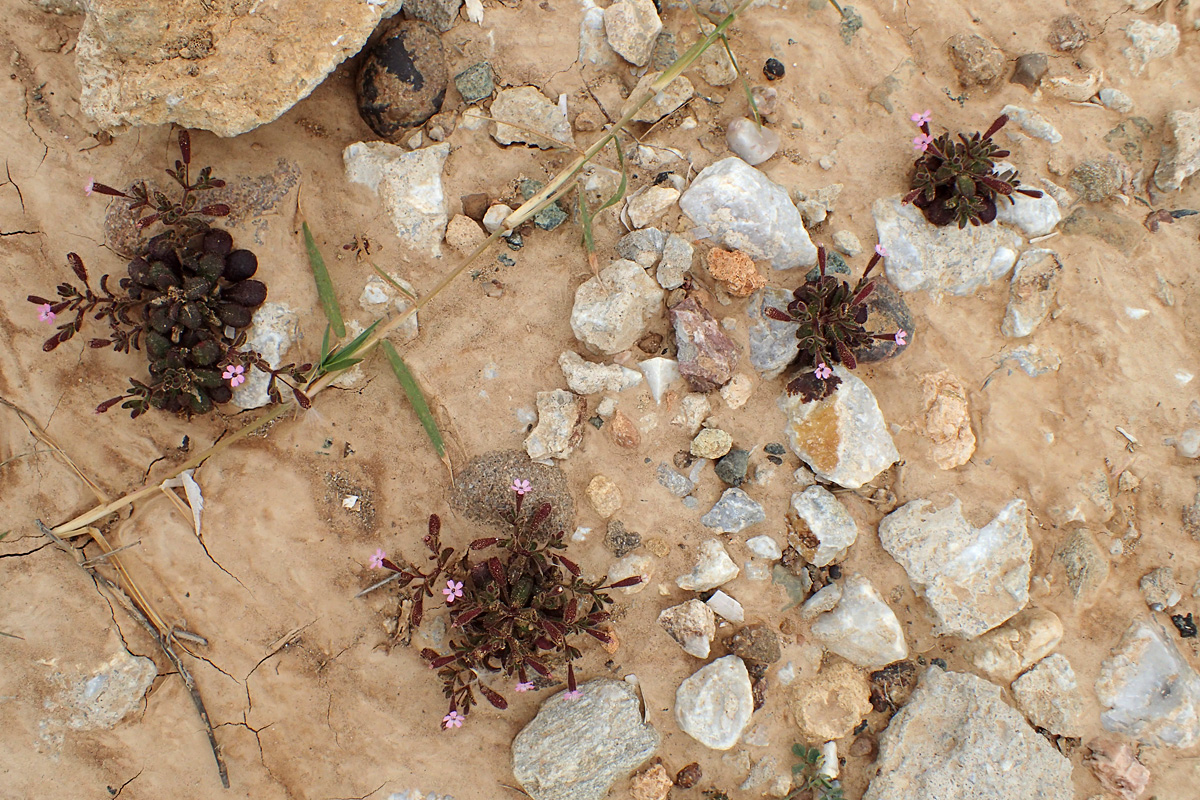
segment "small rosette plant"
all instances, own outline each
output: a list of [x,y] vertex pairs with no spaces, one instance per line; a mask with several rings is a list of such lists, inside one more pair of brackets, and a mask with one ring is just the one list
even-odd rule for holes
[[[378,551],[371,563],[397,573],[401,586],[413,586],[413,624],[418,626],[425,612],[425,601],[439,591],[450,611],[451,634],[450,653],[444,655],[427,647],[421,653],[442,680],[449,707],[441,728],[459,728],[476,702],[476,691],[499,710],[507,708],[507,699],[493,686],[499,676],[515,681],[514,690],[520,693],[535,689],[534,675],[551,678],[555,666],[565,662],[569,700],[580,696],[573,664],[582,655],[574,640],[583,633],[607,644],[611,640],[604,628],[612,601],[607,591],[641,583],[637,576],[610,584],[583,579],[579,566],[559,552],[565,549],[563,531],[550,532],[545,524],[553,509],[545,502],[523,520],[521,512],[529,481],[514,481],[515,505],[509,519],[512,528],[507,536],[474,540],[461,557],[440,544],[440,519],[432,514],[424,543],[429,552],[430,567],[398,566]],[[472,561],[471,552],[495,551],[483,560]]]
[[1013,202],[1012,195],[1016,192],[1032,197],[1041,197],[1043,192],[1019,187],[1018,173],[1014,170],[995,171],[995,162],[1010,155],[1009,151],[1003,149],[991,139],[1008,121],[1007,115],[999,116],[983,134],[976,132],[969,137],[960,133],[955,141],[947,131],[935,139],[930,132],[931,114],[929,110],[911,116],[922,132],[913,139],[913,148],[923,154],[916,161],[910,190],[903,200],[918,207],[930,223],[939,226],[954,224],[960,227],[990,223],[996,218],[998,197]]
[[851,370],[859,364],[854,352],[869,345],[872,340],[891,340],[901,347],[906,345],[907,332],[901,329],[893,333],[879,334],[870,333],[865,326],[869,315],[868,300],[875,288],[875,281],[869,277],[874,268],[887,253],[881,245],[877,245],[865,271],[854,286],[826,272],[827,256],[824,246],[818,248],[819,274],[793,291],[793,299],[783,310],[768,306],[763,312],[771,319],[799,324],[795,335],[799,341],[795,358],[800,368],[800,374],[787,385],[787,392],[792,395],[800,394],[807,401],[819,400],[830,395],[842,381],[832,371],[832,364],[840,364]]

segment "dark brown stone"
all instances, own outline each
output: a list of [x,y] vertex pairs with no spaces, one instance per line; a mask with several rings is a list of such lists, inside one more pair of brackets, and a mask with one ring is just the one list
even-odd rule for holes
[[1013,74],[1010,79],[1011,83],[1022,85],[1031,91],[1035,90],[1048,70],[1048,56],[1043,53],[1030,53],[1018,57]]
[[357,82],[358,107],[360,115],[376,134],[389,141],[396,141],[409,129],[421,125],[441,109],[448,80],[448,69],[440,37],[431,27],[414,19],[401,22],[369,50],[361,64]]

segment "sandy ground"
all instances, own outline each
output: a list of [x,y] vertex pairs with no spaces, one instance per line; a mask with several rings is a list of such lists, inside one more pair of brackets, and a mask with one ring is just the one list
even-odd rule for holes
[[[141,542],[124,559],[163,615],[210,640],[189,659],[229,766],[232,788],[223,792],[189,696],[144,632],[36,532],[35,518],[56,525],[95,505],[95,496],[5,408],[0,416],[0,630],[21,638],[0,638],[0,797],[378,798],[412,787],[468,799],[514,795],[507,744],[537,710],[538,695],[512,695],[507,713],[479,707],[461,731],[438,731],[445,700],[415,649],[383,650],[394,593],[351,599],[376,576],[365,565],[376,547],[416,557],[427,514],[442,514],[449,543],[462,545],[480,532],[448,507],[449,480],[385,365],[371,361],[365,388],[323,394],[312,413],[221,454],[197,472],[207,498],[203,545],[167,498],[150,499],[105,525],[114,543]],[[1195,308],[1197,216],[1143,235],[1130,256],[1090,237],[1060,235],[1050,243],[1066,266],[1056,314],[1032,339],[1063,354],[1060,371],[1035,379],[995,368],[1008,286],[1001,281],[972,296],[933,302],[924,294],[905,296],[917,321],[913,345],[901,359],[858,371],[876,393],[904,460],[897,499],[960,497],[970,521],[982,525],[1012,497],[1025,498],[1036,523],[1032,603],[1058,612],[1068,630],[1062,645],[1086,691],[1088,736],[1101,733],[1091,682],[1132,616],[1146,611],[1136,581],[1151,568],[1170,564],[1186,588],[1182,610],[1193,610],[1200,546],[1181,533],[1180,508],[1192,499],[1200,469],[1161,441],[1198,421],[1188,410],[1197,385],[1179,386],[1177,370],[1200,374],[1200,315]],[[944,42],[957,32],[978,32],[1014,55],[1042,50],[1051,19],[1071,9],[1089,21],[1098,37],[1077,57],[1053,54],[1052,71],[1099,64],[1156,128],[1136,169],[1156,164],[1164,113],[1198,102],[1200,62],[1190,9],[1160,8],[1145,18],[1175,20],[1185,33],[1180,52],[1131,78],[1120,29],[1136,16],[1115,0],[1049,3],[860,3],[865,26],[847,47],[826,4],[752,11],[733,28],[732,42],[753,78],[772,53],[789,67],[781,82],[783,152],[762,167],[776,182],[809,190],[845,183],[835,216],[812,235],[820,243],[844,227],[873,244],[872,201],[903,190],[911,160],[911,112],[932,107],[936,126],[980,130],[1009,102],[1043,110],[1066,136],[1060,146],[1024,139],[1011,158],[1031,179],[1054,161],[1067,165],[1109,153],[1103,136],[1122,120],[1113,112],[1045,98],[1034,106],[1026,89],[1005,83],[960,103]],[[0,143],[9,181],[0,186],[0,326],[0,395],[28,411],[109,497],[155,482],[192,452],[240,426],[236,416],[215,416],[188,424],[165,415],[95,417],[91,409],[144,369],[139,360],[72,343],[47,356],[39,346],[48,333],[24,298],[66,280],[65,252],[78,251],[95,273],[123,271],[123,262],[103,246],[104,202],[81,191],[89,176],[110,183],[155,174],[173,153],[166,128],[119,131],[104,145],[80,110],[72,50],[80,19],[47,15],[11,0],[0,33],[9,79],[0,81]],[[556,356],[576,345],[567,320],[574,290],[590,273],[575,226],[529,235],[513,267],[487,261],[486,276],[503,282],[503,297],[488,297],[485,280],[464,277],[421,314],[421,337],[402,351],[433,400],[457,465],[487,450],[519,447],[526,431],[515,411],[533,408],[536,392],[564,387]],[[671,712],[675,687],[701,664],[680,651],[654,623],[659,610],[685,599],[672,580],[689,569],[705,528],[654,481],[654,467],[688,445],[688,434],[672,424],[677,397],[657,407],[643,387],[619,398],[643,435],[635,454],[590,427],[580,448],[562,465],[579,502],[578,524],[603,530],[582,491],[596,473],[618,481],[626,525],[671,546],[648,590],[624,599],[617,628],[624,645],[613,657],[592,646],[581,663],[583,677],[638,675],[670,771],[698,760],[706,777],[686,798],[714,785],[735,796],[744,772],[679,731]],[[342,245],[369,238],[372,258],[425,290],[457,262],[405,251],[372,194],[343,180],[341,150],[372,135],[355,112],[351,62],[275,123],[230,140],[194,133],[195,158],[231,180],[273,173],[280,158],[298,166],[303,209],[324,250],[345,308],[351,310],[371,267]],[[483,29],[463,22],[445,36],[454,72],[486,55],[506,85],[534,84],[570,97],[572,114],[592,106],[574,55],[581,9],[567,1],[507,5],[488,1]],[[1098,602],[1075,605],[1051,556],[1065,535],[1055,510],[1076,503],[1082,479],[1127,469],[1141,480],[1139,491],[1115,497],[1141,534],[1127,543]],[[316,357],[324,325],[297,231],[295,188],[264,215],[232,229],[238,242],[254,241],[271,298],[304,310],[297,360]],[[139,710],[111,729],[71,730],[53,707],[64,686],[97,668],[122,648],[156,659],[160,674]],[[869,575],[902,618],[912,653],[965,670],[955,639],[932,637],[929,612],[872,532],[884,510],[851,492],[842,495],[864,531],[845,566]],[[477,191],[508,198],[517,178],[550,176],[566,156],[495,144],[484,132],[456,131],[444,180],[453,213],[459,196]],[[947,368],[968,385],[978,446],[969,465],[939,471],[918,428],[923,411],[917,376]],[[740,87],[711,88],[696,77],[695,130],[662,123],[645,140],[681,149],[694,171],[725,155],[723,124],[746,110]],[[715,420],[746,448],[781,440],[780,382],[754,378],[755,395],[735,412],[714,397]],[[779,587],[738,578],[730,587],[753,619],[787,627],[785,658],[796,661],[808,633]],[[1193,795],[1200,751],[1143,750],[1161,800]],[[768,511],[767,522],[729,539],[734,559],[745,560],[747,535],[782,534],[795,459],[791,454],[768,486],[751,490]],[[785,771],[797,732],[776,682],[756,720],[770,731],[770,746],[748,749],[755,759],[773,753]],[[343,510],[330,476],[370,494],[373,518]],[[601,575],[611,558],[596,533],[572,550],[588,571]],[[866,99],[868,91],[894,72],[901,81],[892,115]],[[843,769],[847,798],[860,797],[873,768],[852,756]],[[1200,183],[1193,179],[1163,206],[1200,209]],[[621,231],[607,214],[596,225],[602,260]],[[1078,798],[1101,791],[1075,752]],[[709,470],[696,493],[705,509],[722,490]],[[1174,307],[1155,300],[1156,272],[1174,286]],[[745,346],[743,302],[716,311],[739,320],[735,338]],[[665,12],[667,30],[691,32],[687,12]],[[1108,210],[1140,222],[1148,209],[1113,201]],[[1200,665],[1194,639],[1178,642],[1193,665]],[[1131,452],[1116,425],[1138,437]],[[1125,306],[1151,310],[1135,322]]]

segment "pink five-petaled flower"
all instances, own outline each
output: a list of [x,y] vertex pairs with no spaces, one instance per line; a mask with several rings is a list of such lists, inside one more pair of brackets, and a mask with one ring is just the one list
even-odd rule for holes
[[815,377],[822,380],[829,378],[833,374],[831,369],[826,363],[822,362],[817,365],[817,366],[814,372]]
[[569,700],[573,700],[577,699],[582,696],[582,692],[577,689],[575,690],[570,690],[565,693],[565,697]]
[[453,603],[455,599],[463,596],[463,583],[448,579],[446,587],[441,590],[445,596],[447,605]]
[[518,682],[515,687],[515,690],[519,693],[523,693],[530,690],[534,689],[534,684],[531,682]]
[[523,495],[531,491],[531,485],[528,480],[514,479],[511,489],[519,495]]
[[236,388],[241,384],[245,382],[246,378],[244,374],[245,368],[241,365],[228,365],[222,375],[222,378],[229,381],[232,388]]
[[385,551],[381,548],[376,550],[369,563],[370,568],[375,569],[383,568],[383,562],[386,557]]
[[875,251],[881,258],[886,258],[888,254],[886,248],[881,244],[877,244],[875,247]]
[[39,314],[39,320],[43,322],[52,323],[55,321],[57,315],[52,309],[50,304],[46,303],[45,304],[41,304],[37,307]]
[[931,109],[927,109],[923,112],[911,114],[910,119],[919,126],[927,124],[931,121]]
[[86,183],[84,188],[85,192],[85,196],[90,196],[93,194],[95,183],[94,177],[89,177]]
[[899,329],[895,334],[895,340],[896,344],[903,347],[906,343],[907,332],[903,329]]
[[448,729],[453,728],[461,728],[465,720],[465,716],[461,715],[456,711],[450,711],[442,720],[444,728]]
[[912,141],[914,150],[925,152],[933,141],[933,137],[929,134],[922,133],[914,138]]

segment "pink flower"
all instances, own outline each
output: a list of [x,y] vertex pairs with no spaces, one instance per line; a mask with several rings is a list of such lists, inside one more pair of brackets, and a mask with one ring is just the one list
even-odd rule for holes
[[518,682],[515,687],[515,690],[519,693],[523,693],[530,690],[534,689],[534,684],[531,682]]
[[579,689],[567,691],[565,694],[566,699],[571,700],[579,699],[582,695],[582,693]]
[[52,309],[50,304],[46,303],[38,306],[39,320],[43,322],[52,323],[55,321],[57,315]]
[[888,254],[886,248],[881,244],[877,244],[875,247],[875,252],[881,257],[886,258]]
[[927,124],[931,121],[931,109],[926,109],[925,111],[911,115],[910,119],[919,126]]
[[448,579],[446,588],[441,590],[445,596],[447,605],[453,603],[455,599],[463,596],[463,583]]
[[511,489],[519,495],[523,495],[527,493],[531,490],[531,483],[527,480],[514,479]]
[[95,182],[93,177],[89,177],[84,187],[85,191],[85,196],[90,196],[93,194]]
[[222,374],[222,378],[229,381],[232,388],[236,388],[241,384],[245,382],[246,378],[244,374],[245,368],[241,365],[229,365]]
[[446,729],[462,727],[466,717],[455,711],[450,711],[447,715],[443,717],[443,727]]
[[895,340],[896,344],[903,347],[906,343],[907,332],[903,329],[899,329],[895,334]]
[[929,134],[922,133],[912,140],[914,150],[925,152],[933,141],[933,137]]
[[383,561],[386,557],[386,552],[381,548],[376,550],[369,563],[370,568],[375,569],[383,568]]
[[829,378],[832,374],[832,370],[824,362],[820,362],[814,372],[816,378],[823,380]]

